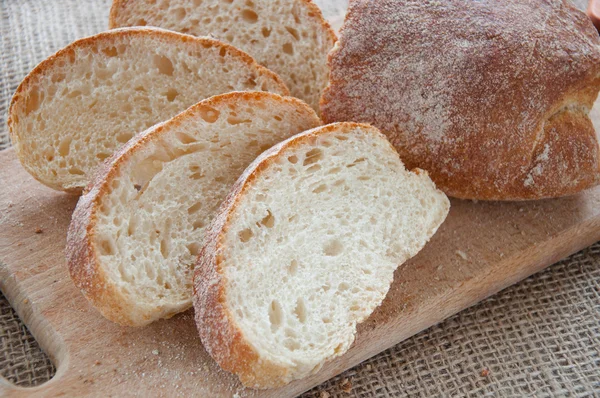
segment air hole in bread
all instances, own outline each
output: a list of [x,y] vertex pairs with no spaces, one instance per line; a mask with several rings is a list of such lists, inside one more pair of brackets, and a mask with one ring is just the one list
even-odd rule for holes
[[291,339],[285,339],[283,344],[284,344],[285,347],[291,351],[294,351],[300,348],[300,344],[298,341]]
[[296,306],[294,310],[294,314],[298,319],[301,323],[305,323],[307,318],[307,311],[305,303],[303,299],[304,298],[298,298],[297,301]]
[[111,240],[106,239],[102,240],[99,246],[101,256],[102,255],[113,255],[116,253],[114,245],[113,246],[112,240]]
[[186,247],[190,253],[191,255],[196,256],[198,255],[200,250],[201,246],[199,243],[193,242],[195,243],[188,244]]
[[295,8],[293,8],[292,11],[292,15],[296,24],[300,24],[301,22],[300,16],[298,14],[298,10]]
[[198,111],[202,119],[208,123],[214,123],[218,120],[220,113],[219,111],[213,108],[208,106],[203,105],[198,108]]
[[102,51],[106,56],[111,57],[116,57],[118,54],[117,48],[113,46],[111,47],[107,47],[102,49]]
[[296,164],[298,161],[298,157],[295,155],[293,155],[288,157],[288,161],[293,164]]
[[185,9],[182,7],[178,8],[176,8],[172,10],[172,12],[177,19],[184,19],[186,15],[187,14]]
[[144,19],[139,19],[136,24],[138,25],[136,26],[145,26],[147,25],[147,21]]
[[282,47],[283,52],[289,55],[293,55],[294,53],[294,49],[292,43],[284,43]]
[[319,148],[315,148],[305,153],[305,159],[302,166],[306,166],[311,165],[318,162],[323,159],[323,151]]
[[248,88],[256,88],[257,84],[255,79],[257,78],[253,76],[253,77],[248,78],[245,84]]
[[108,153],[98,152],[96,155],[96,157],[102,161],[102,162],[111,155]]
[[[181,131],[177,131],[175,134],[176,139],[185,145],[197,142],[197,140],[193,137]],[[192,167],[197,167],[195,168],[199,167],[194,165],[190,167],[191,172],[192,171],[198,171],[196,170],[192,170]]]
[[174,67],[172,62],[168,57],[157,54],[153,56],[153,61],[154,65],[158,68],[159,72],[160,73],[168,76],[172,76],[173,75]]
[[38,110],[41,101],[40,100],[40,94],[37,88],[32,88],[26,102],[25,113],[26,117],[30,113]]
[[250,23],[255,23],[258,21],[258,17],[257,13],[252,10],[248,9],[244,9],[241,14],[243,19],[247,22]]
[[227,118],[227,122],[231,125],[236,125],[244,123],[251,123],[252,121],[251,119],[247,119],[241,118],[234,116],[230,116]]
[[330,318],[328,317],[324,317],[323,319],[322,317],[322,322],[326,324],[328,324],[332,322]]
[[66,77],[66,73],[62,72],[55,72],[57,73],[52,76],[51,81],[54,83],[58,83],[63,81]]
[[299,40],[300,38],[300,37],[297,30],[291,27],[287,26],[284,28],[293,36],[295,40]]
[[276,115],[272,117],[274,118],[272,119],[274,119],[278,121],[282,121],[283,120],[281,116],[277,115]]
[[165,238],[160,240],[160,251],[164,259],[167,259],[169,255],[170,247],[169,243],[171,243]]
[[66,97],[71,99],[76,98],[82,95],[82,92],[78,90],[73,90],[75,91],[68,92],[66,95]]
[[117,141],[121,143],[125,143],[129,141],[133,136],[133,133],[127,132],[129,133],[121,133],[116,136]]
[[318,194],[326,191],[327,190],[327,186],[326,184],[322,184],[317,187],[318,188],[313,189],[313,191],[311,192]]
[[274,226],[275,222],[275,218],[270,211],[271,210],[267,210],[267,212],[268,214],[262,219],[260,223],[264,226],[268,228],[272,228]]
[[193,222],[192,227],[193,225],[193,230],[195,230],[203,228],[207,225],[206,224],[203,220],[197,220]]
[[198,202],[193,205],[189,207],[187,211],[190,215],[195,213],[199,211],[202,208],[203,204],[202,202]]
[[72,136],[68,136],[61,141],[58,148],[58,152],[60,156],[67,156],[69,153],[72,140]]
[[337,240],[332,240],[324,246],[324,254],[327,256],[336,256],[342,253],[343,251],[343,246],[341,242]]
[[84,171],[76,167],[70,167],[68,171],[70,174],[75,175],[84,175],[85,173]]
[[348,137],[340,134],[341,135],[336,135],[335,138],[340,141],[344,141],[348,140]]
[[225,57],[227,54],[227,49],[224,47],[222,47],[219,52],[219,56],[221,57]]
[[253,231],[252,233],[251,229],[247,228],[239,232],[239,237],[240,241],[244,243],[249,241],[252,237],[253,235]]
[[169,102],[173,102],[179,94],[178,90],[174,89],[175,88],[170,88],[166,93],[166,97]]
[[293,276],[294,275],[297,273],[298,269],[298,261],[294,259],[294,260],[291,261],[289,266],[288,269],[288,273]]
[[267,28],[268,27],[263,27],[261,31],[263,37],[267,38],[269,37],[271,33],[271,29]]
[[129,237],[130,236],[134,234],[138,223],[138,220],[136,216],[132,216],[129,220],[127,231]]
[[271,326],[271,330],[274,331],[278,329],[282,325],[283,319],[283,312],[280,304],[277,300],[273,300],[270,305],[268,313],[269,315],[269,319]]
[[365,161],[367,160],[363,157],[362,157],[355,160],[350,164],[345,167],[350,168],[356,166],[356,165]]
[[309,173],[313,173],[321,169],[321,166],[319,164],[315,164],[306,169],[306,171]]

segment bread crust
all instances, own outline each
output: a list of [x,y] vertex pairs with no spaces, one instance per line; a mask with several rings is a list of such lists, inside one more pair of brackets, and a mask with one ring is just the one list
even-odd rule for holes
[[[280,387],[292,381],[293,377],[289,368],[261,358],[245,338],[242,331],[237,325],[227,305],[225,289],[226,283],[221,265],[224,240],[231,217],[241,199],[261,172],[277,161],[283,151],[298,146],[307,141],[316,140],[318,136],[333,131],[343,134],[356,128],[362,128],[380,134],[376,129],[369,125],[356,123],[344,122],[319,127],[299,134],[274,146],[263,153],[247,168],[237,181],[217,213],[206,234],[203,247],[200,252],[194,274],[194,291],[193,298],[196,322],[203,345],[209,353],[223,369],[236,374],[244,385],[251,388],[263,389]],[[389,142],[390,151],[396,151]],[[422,170],[412,170],[418,173]]]
[[197,37],[152,27],[136,27],[132,28],[121,28],[108,31],[77,40],[50,56],[35,67],[21,82],[12,98],[9,108],[7,124],[8,124],[10,137],[20,161],[27,171],[38,181],[51,188],[78,195],[84,190],[80,188],[72,188],[44,179],[37,174],[30,163],[30,156],[21,149],[19,143],[19,134],[17,112],[25,105],[28,94],[33,86],[39,83],[43,76],[51,71],[56,63],[62,60],[73,61],[77,49],[93,46],[97,42],[107,41],[130,36],[142,36],[171,41],[176,41],[206,48],[216,46],[226,49],[229,53],[234,54],[252,69],[257,71],[260,75],[272,79],[286,96],[290,94],[289,89],[278,75],[257,63],[251,56],[239,49],[227,43],[208,37]]
[[564,0],[509,0],[501,2],[466,2],[458,0],[425,3],[412,0],[356,1],[351,3],[338,43],[329,56],[332,79],[321,100],[321,112],[325,123],[348,120],[370,123],[381,129],[398,150],[407,166],[426,169],[438,187],[451,196],[468,199],[491,200],[530,200],[571,195],[600,183],[600,148],[588,114],[600,89],[600,40],[588,17]]
[[[240,102],[259,101],[267,99],[274,99],[282,103],[292,103],[297,108],[297,112],[311,114],[318,120],[313,109],[298,99],[267,92],[234,92],[211,97],[194,105],[170,120],[154,126],[133,138],[109,158],[99,167],[78,203],[72,217],[67,236],[67,243],[65,251],[70,275],[74,283],[84,295],[107,319],[125,326],[144,326],[157,319],[152,308],[143,311],[133,298],[124,296],[113,284],[100,266],[95,243],[95,230],[97,223],[97,216],[103,196],[109,193],[114,179],[118,177],[121,168],[138,150],[143,149],[148,142],[157,140],[172,127],[180,124],[190,117],[195,116],[199,109],[206,107],[222,107]],[[191,302],[165,310],[171,311],[164,317],[168,318],[192,306]]]

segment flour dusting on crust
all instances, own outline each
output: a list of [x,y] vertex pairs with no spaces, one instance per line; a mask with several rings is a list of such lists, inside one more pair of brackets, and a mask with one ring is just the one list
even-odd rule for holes
[[[351,120],[370,123],[386,132],[408,166],[425,168],[440,187],[453,196],[475,199],[529,199],[570,194],[596,184],[600,176],[598,143],[588,115],[600,87],[600,38],[587,17],[565,0],[509,0],[500,2],[489,0],[382,0],[378,1],[356,0],[351,3],[338,43],[330,55],[331,81],[321,101],[323,118],[327,122]],[[536,159],[547,145],[550,158],[542,163]],[[549,133],[572,135],[571,141],[553,138]],[[543,172],[545,179],[532,178]]]

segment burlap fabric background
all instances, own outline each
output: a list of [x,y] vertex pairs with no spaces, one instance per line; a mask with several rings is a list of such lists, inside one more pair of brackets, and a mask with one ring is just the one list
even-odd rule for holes
[[[600,242],[507,290],[384,352],[307,393],[304,397],[447,396],[600,396]],[[0,31],[0,150],[10,146],[6,129],[6,114],[11,96],[20,81],[38,62],[73,40],[106,29],[109,0],[1,0]],[[5,298],[0,295],[0,375],[21,386],[37,385],[51,378],[55,371],[54,367],[16,316]],[[319,0],[327,17],[338,16],[345,6],[345,0]],[[585,0],[580,0],[579,5],[584,6]]]

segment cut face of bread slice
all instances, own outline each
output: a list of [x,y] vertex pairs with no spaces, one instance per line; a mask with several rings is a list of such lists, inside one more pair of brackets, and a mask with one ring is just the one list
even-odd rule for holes
[[22,164],[37,179],[52,188],[77,193],[87,184],[91,172],[106,158],[136,134],[159,122],[166,120],[201,100],[214,95],[234,91],[267,91],[288,95],[288,90],[277,76],[254,61],[250,56],[227,44],[208,38],[198,38],[154,28],[135,28],[114,30],[76,41],[41,63],[26,77],[17,90],[11,104],[8,121],[12,140]]
[[199,331],[204,345],[221,367],[238,375],[244,385],[254,388],[277,387],[316,372],[328,360],[344,353],[353,342],[357,324],[367,318],[386,296],[397,267],[418,252],[437,230],[449,211],[449,200],[434,185],[425,172],[417,169],[410,173],[405,169],[398,155],[386,138],[373,127],[352,123],[338,123],[314,129],[296,136],[266,151],[248,168],[237,182],[211,225],[195,271],[194,286],[194,304]]
[[99,169],[86,194],[82,196],[75,210],[68,233],[66,253],[71,277],[87,298],[106,318],[124,325],[142,326],[160,318],[167,318],[191,306],[192,270],[207,226],[233,183],[256,156],[269,147],[299,132],[318,126],[320,122],[314,111],[300,100],[268,93],[249,93],[235,92],[214,97],[201,102],[167,122],[158,125],[135,137]]
[[309,0],[228,0],[204,0],[200,2],[192,0],[171,0],[167,2],[151,0],[114,0],[110,15],[110,27],[118,27],[142,25],[156,26],[197,36],[212,35],[249,53],[260,63],[280,75],[290,89],[292,95],[302,99],[318,111],[319,97],[328,82],[327,55],[335,43],[335,35],[323,17],[318,7]]

